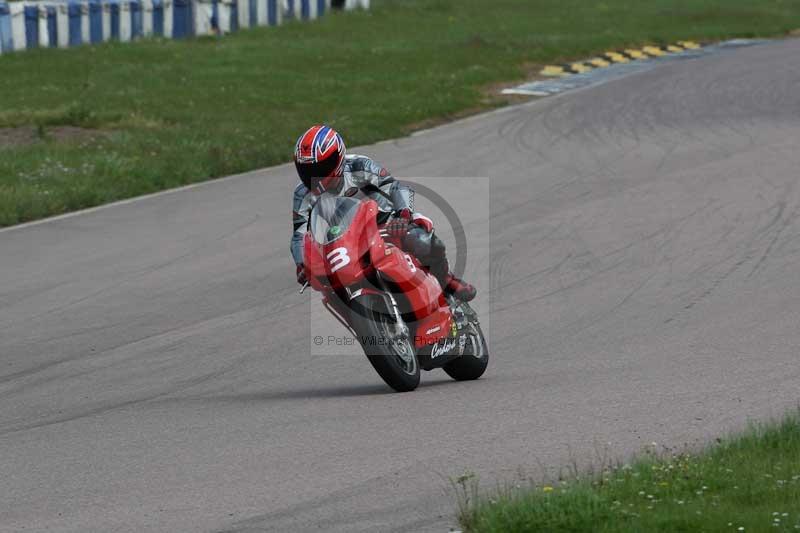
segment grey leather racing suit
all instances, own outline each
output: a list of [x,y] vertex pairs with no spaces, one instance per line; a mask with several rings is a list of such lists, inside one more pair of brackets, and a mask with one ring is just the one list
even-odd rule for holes
[[[388,219],[391,213],[405,209],[414,214],[413,190],[399,182],[383,167],[367,157],[353,154],[346,156],[342,182],[337,194],[343,196],[368,197],[376,201],[380,211],[379,218]],[[417,257],[444,286],[449,272],[444,243],[433,232],[413,223],[404,240],[403,248]],[[302,183],[298,183],[294,191],[293,202],[293,232],[290,245],[292,257],[297,265],[303,264],[303,241],[307,228],[310,211],[318,196],[310,192]],[[426,218],[415,213],[415,217]]]

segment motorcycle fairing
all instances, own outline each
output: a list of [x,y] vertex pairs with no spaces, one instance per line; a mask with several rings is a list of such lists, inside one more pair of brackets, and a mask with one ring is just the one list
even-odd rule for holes
[[[304,240],[304,258],[310,285],[318,291],[329,287],[335,289],[356,286],[362,283],[366,275],[365,262],[366,254],[374,254],[372,247],[382,250],[385,246],[379,234],[376,221],[377,205],[373,200],[361,203],[354,218],[339,238],[326,244],[318,244],[312,237],[311,233],[306,233]],[[357,230],[363,228],[362,233]]]
[[417,348],[433,347],[439,341],[448,337],[453,324],[451,312],[439,283],[433,276],[429,275],[415,257],[384,241],[377,225],[377,204],[373,199],[361,202],[352,221],[334,241],[323,244],[316,242],[309,231],[304,238],[304,256],[309,282],[313,288],[324,292],[363,287],[371,265],[385,279],[395,285],[406,300],[404,307],[412,311],[415,319],[414,324],[408,324],[415,329],[414,342]]

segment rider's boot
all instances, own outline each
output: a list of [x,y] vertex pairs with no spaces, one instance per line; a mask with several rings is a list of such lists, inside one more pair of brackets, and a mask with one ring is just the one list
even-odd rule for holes
[[457,277],[453,273],[448,272],[443,284],[441,279],[440,281],[446,294],[450,294],[463,301],[468,302],[474,299],[477,293],[476,288],[472,285]]
[[445,257],[441,262],[437,262],[430,266],[430,271],[437,279],[440,283],[445,293],[454,296],[461,301],[468,302],[475,298],[477,291],[474,286],[457,277],[450,271],[448,262]]

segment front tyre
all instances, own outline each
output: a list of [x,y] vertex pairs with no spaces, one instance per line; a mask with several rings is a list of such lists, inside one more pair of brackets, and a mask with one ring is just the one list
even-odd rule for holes
[[458,381],[476,380],[482,376],[488,366],[489,358],[488,347],[483,333],[480,327],[477,323],[470,323],[467,329],[467,344],[463,355],[443,366],[443,369],[449,376]]
[[366,356],[380,377],[393,389],[398,392],[407,392],[416,389],[420,381],[420,369],[415,349],[408,335],[408,328],[402,323],[398,323],[382,299],[378,297],[369,297],[368,301],[362,302],[359,312],[352,312],[351,324]]

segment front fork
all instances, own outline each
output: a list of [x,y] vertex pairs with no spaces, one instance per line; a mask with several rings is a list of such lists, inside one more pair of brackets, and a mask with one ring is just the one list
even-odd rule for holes
[[[396,300],[392,294],[383,286],[383,282],[379,278],[379,282],[384,290],[382,291],[371,288],[363,288],[355,290],[345,289],[349,303],[365,294],[372,294],[383,298],[387,309],[392,316],[397,326],[397,336],[404,340],[409,340],[410,334],[409,328],[403,319]],[[356,337],[356,334],[347,317],[348,312],[355,312],[350,305],[345,305],[339,294],[332,293],[336,301],[333,301],[327,294],[323,300],[323,304],[334,317],[347,329]],[[300,291],[302,293],[308,285],[307,282]]]

